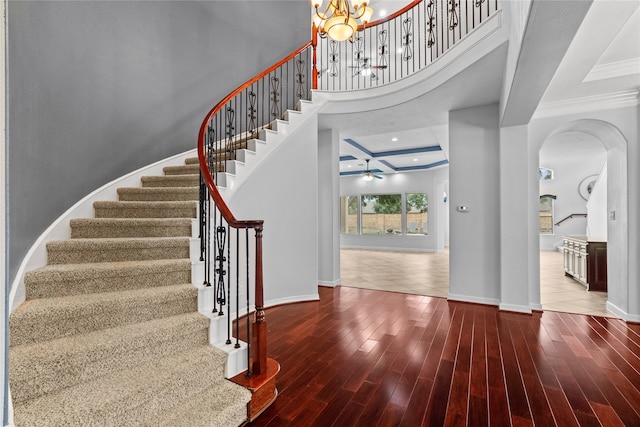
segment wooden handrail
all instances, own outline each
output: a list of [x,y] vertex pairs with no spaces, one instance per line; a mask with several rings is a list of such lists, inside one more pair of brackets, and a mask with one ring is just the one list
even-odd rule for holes
[[224,218],[231,227],[236,228],[255,228],[263,226],[263,220],[240,220],[236,219],[223,199],[217,189],[207,165],[205,153],[205,135],[208,124],[213,116],[219,112],[229,100],[233,99],[238,94],[255,82],[267,75],[311,46],[312,42],[309,41],[292,53],[272,66],[258,74],[230,93],[221,101],[209,111],[202,123],[198,136],[198,145],[197,145],[200,168],[206,185],[216,205]]
[[555,226],[557,226],[561,224],[563,222],[573,218],[575,216],[587,217],[587,214],[585,213],[573,213],[564,218],[556,223],[555,222]]
[[[208,162],[211,152],[206,152],[212,148],[207,146],[207,135],[211,123],[217,119],[217,115],[225,113],[223,109],[231,102],[255,83],[275,72],[311,46],[313,42],[309,41],[283,59],[258,74],[231,92],[226,96],[208,112],[203,121],[198,134],[197,151],[202,181],[215,205],[221,216],[229,227],[239,229],[255,229],[255,255],[254,300],[255,311],[250,340],[250,358],[247,375],[258,376],[266,373],[267,367],[267,332],[264,307],[263,262],[262,243],[264,220],[240,220],[235,217],[221,195],[214,181],[214,176]],[[217,270],[224,276],[224,268],[223,261],[220,261],[221,265]],[[201,227],[201,239],[208,239],[204,234]],[[223,259],[224,255],[219,255],[219,259]],[[210,218],[205,223],[210,225]],[[227,159],[226,155],[223,155],[223,160]],[[250,270],[247,266],[247,276]],[[206,252],[207,242],[204,246]],[[205,280],[209,277],[207,272]],[[203,211],[201,207],[201,216]]]

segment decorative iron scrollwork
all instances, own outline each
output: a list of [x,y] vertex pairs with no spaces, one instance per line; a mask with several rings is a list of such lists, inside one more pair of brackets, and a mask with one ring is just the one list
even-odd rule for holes
[[475,3],[475,5],[476,7],[480,7],[485,1],[486,0],[476,0]]
[[235,130],[234,119],[235,121],[235,110],[230,107],[226,107],[226,138],[227,150],[230,150]]
[[223,315],[223,306],[226,305],[225,277],[227,273],[225,269],[225,263],[227,259],[224,254],[226,245],[226,237],[227,231],[225,226],[218,226],[216,229],[216,246],[217,254],[215,258],[217,265],[215,272],[217,276],[217,281],[215,290],[216,300],[220,308],[219,315]]
[[413,56],[412,42],[413,38],[413,23],[412,18],[409,17],[404,20],[402,24],[402,57],[403,61],[409,61]]
[[303,99],[305,96],[304,79],[305,61],[299,58],[296,62],[296,68],[297,72],[295,77],[296,79],[296,95],[298,99]]
[[387,60],[389,52],[388,51],[388,35],[387,30],[382,30],[378,32],[378,40],[379,44],[378,53],[378,66],[386,68],[388,64],[388,60]]
[[256,93],[253,91],[248,92],[248,108],[247,106],[248,114],[247,114],[249,121],[248,128],[251,132],[254,138],[257,138],[258,134],[257,126],[256,122],[257,118],[257,109],[256,105],[257,97]]
[[428,37],[427,41],[427,45],[429,48],[435,45],[435,30],[437,25],[435,15],[435,4],[433,0],[430,0],[427,9],[428,18],[427,25]]
[[458,25],[459,21],[458,14],[457,10],[458,4],[456,0],[449,0],[448,4],[449,3],[451,7],[448,12],[449,12],[449,28],[450,30],[454,30]]
[[332,39],[329,44],[329,61],[328,59],[329,67],[328,74],[332,77],[338,76],[338,61],[339,61],[337,49],[338,49],[338,43]]
[[270,80],[270,84],[271,90],[270,89],[271,98],[270,96],[271,104],[271,109],[270,109],[272,117],[276,118],[280,117],[280,100],[279,102],[280,96],[280,79],[274,75]]
[[208,126],[207,133],[207,165],[210,171],[214,172],[215,170],[214,166],[215,162],[215,148],[216,132],[211,121]]

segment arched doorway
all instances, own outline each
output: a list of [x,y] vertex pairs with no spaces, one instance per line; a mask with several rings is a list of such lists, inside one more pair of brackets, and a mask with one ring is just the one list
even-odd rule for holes
[[[627,312],[628,278],[628,248],[629,242],[627,212],[628,201],[627,148],[627,141],[618,128],[610,123],[600,120],[586,119],[574,121],[558,126],[544,138],[541,150],[549,143],[568,141],[577,141],[576,147],[580,147],[580,141],[585,147],[600,144],[606,152],[607,176],[606,216],[607,266],[608,290],[606,306],[609,311],[622,317]],[[541,250],[545,247],[541,238]],[[543,188],[539,183],[539,189]]]

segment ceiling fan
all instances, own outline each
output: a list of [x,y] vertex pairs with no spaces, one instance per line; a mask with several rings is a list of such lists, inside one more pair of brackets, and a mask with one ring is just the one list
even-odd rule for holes
[[383,179],[383,177],[378,175],[376,175],[371,171],[369,169],[369,163],[370,159],[366,159],[367,166],[365,172],[363,172],[363,180],[368,181],[370,181],[374,179],[372,178]]
[[374,69],[385,69],[388,67],[385,65],[370,65],[370,58],[363,58],[358,60],[357,58],[356,65],[348,67],[351,68],[355,68],[354,77],[358,75],[364,76],[368,76],[372,79],[376,79],[377,77],[373,70]]

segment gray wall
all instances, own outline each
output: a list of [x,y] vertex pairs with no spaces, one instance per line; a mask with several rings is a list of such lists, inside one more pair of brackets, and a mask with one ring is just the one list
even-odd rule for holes
[[9,263],[11,284],[22,259],[37,237],[61,214],[78,200],[103,184],[147,164],[195,147],[198,128],[203,117],[221,98],[251,77],[310,40],[309,3],[285,1],[235,1],[8,1],[8,145]]

